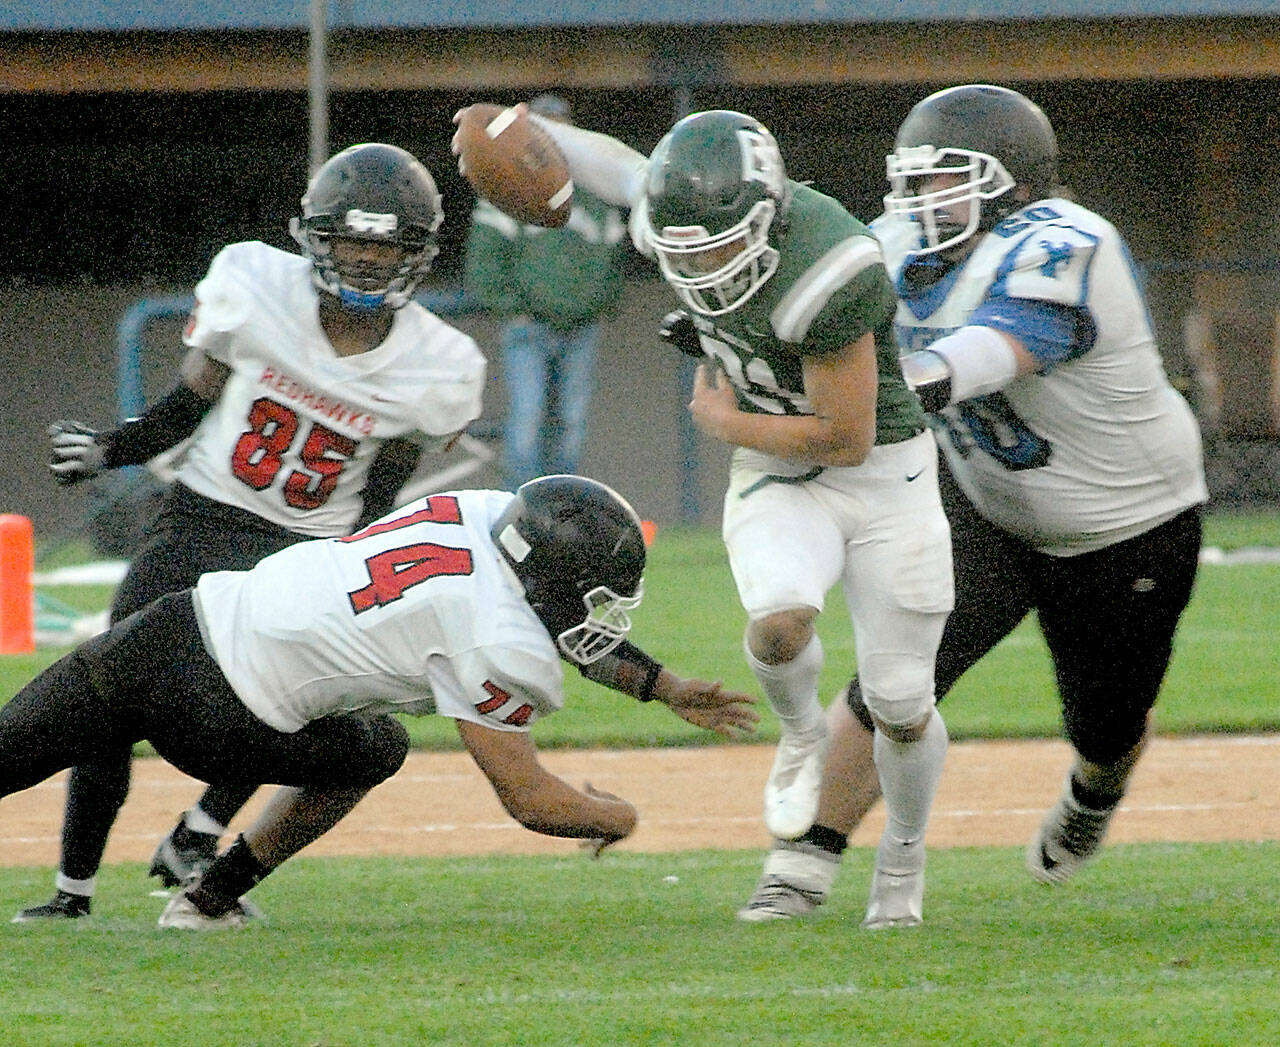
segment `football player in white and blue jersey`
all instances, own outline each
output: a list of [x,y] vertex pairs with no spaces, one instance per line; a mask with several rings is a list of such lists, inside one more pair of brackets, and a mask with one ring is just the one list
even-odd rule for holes
[[[936,421],[946,462],[940,479],[952,532],[957,601],[939,649],[935,688],[940,699],[962,675],[1034,609],[1055,666],[1066,734],[1076,753],[1063,792],[1027,849],[1027,869],[1041,883],[1062,883],[1098,850],[1148,736],[1150,715],[1170,658],[1175,629],[1192,592],[1201,538],[1201,508],[1207,497],[1198,427],[1189,407],[1166,378],[1139,280],[1122,237],[1109,222],[1057,193],[1057,145],[1050,123],[1040,109],[1018,92],[990,85],[964,85],[935,93],[916,105],[901,126],[887,165],[890,188],[883,215],[873,223],[899,297],[896,321],[904,374]],[[845,840],[877,797],[862,683],[855,677],[836,706],[832,762],[846,773],[825,778],[818,822]],[[833,880],[839,846],[790,875],[781,899],[754,898],[780,918],[803,915],[825,899]]]

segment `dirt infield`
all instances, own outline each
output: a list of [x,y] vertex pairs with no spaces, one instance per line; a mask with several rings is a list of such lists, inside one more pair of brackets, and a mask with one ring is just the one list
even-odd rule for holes
[[[761,790],[774,753],[771,745],[613,751],[555,751],[544,754],[546,766],[577,785],[586,780],[635,802],[642,816],[639,829],[620,849],[650,852],[707,848],[763,848],[769,842],[761,821]],[[1246,736],[1217,735],[1155,740],[1140,765],[1109,839],[1116,841],[1209,841],[1280,839],[1280,735]],[[304,853],[314,855],[396,854],[426,855],[570,853],[575,843],[542,837],[522,829],[504,813],[481,774],[463,753],[412,754],[401,772],[373,792],[348,818]],[[1069,748],[1060,741],[958,743],[951,746],[930,829],[932,847],[1024,844],[1057,794],[1069,760]],[[106,856],[108,861],[145,861],[175,816],[199,795],[202,786],[157,759],[136,762],[133,789],[112,835]],[[54,865],[57,860],[65,775],[0,803],[0,865]],[[879,807],[854,836],[854,845],[874,845],[884,821]],[[236,823],[249,819],[261,801],[259,796]]]

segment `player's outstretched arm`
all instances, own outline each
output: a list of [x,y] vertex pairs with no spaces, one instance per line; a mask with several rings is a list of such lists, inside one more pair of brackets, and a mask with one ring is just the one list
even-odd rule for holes
[[50,424],[47,430],[51,440],[50,469],[58,483],[68,485],[92,478],[103,470],[142,464],[164,451],[179,444],[193,433],[218,397],[229,373],[227,366],[206,356],[197,348],[192,348],[182,363],[181,379],[167,395],[147,408],[141,415],[129,419],[112,431],[101,433],[75,421],[61,420]]
[[502,731],[458,719],[459,733],[470,755],[488,779],[505,810],[522,825],[532,831],[551,836],[601,841],[601,847],[625,838],[634,831],[638,818],[635,808],[625,800],[587,786],[585,791],[579,791],[541,765],[534,743],[528,733]]
[[759,717],[754,708],[755,698],[745,693],[722,689],[722,683],[679,677],[628,640],[624,640],[608,654],[585,666],[579,666],[580,673],[588,679],[642,701],[660,701],[687,722],[727,737],[734,737],[752,732]]
[[609,203],[621,207],[631,207],[643,189],[649,158],[614,137],[573,125],[548,119],[530,112],[530,118],[547,132],[562,152],[575,182]]

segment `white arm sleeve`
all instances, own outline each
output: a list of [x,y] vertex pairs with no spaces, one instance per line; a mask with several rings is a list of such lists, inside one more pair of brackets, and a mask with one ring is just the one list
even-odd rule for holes
[[932,343],[927,350],[942,358],[951,372],[951,403],[958,403],[973,397],[996,392],[1018,375],[1017,357],[1007,339],[996,329],[984,326],[968,325]]
[[574,182],[613,206],[630,207],[643,190],[648,162],[648,158],[618,140],[607,135],[543,118],[531,113],[529,117],[548,132],[564,155]]

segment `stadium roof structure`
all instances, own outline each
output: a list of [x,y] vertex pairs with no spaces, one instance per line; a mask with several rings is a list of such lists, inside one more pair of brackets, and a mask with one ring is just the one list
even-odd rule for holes
[[[416,0],[326,0],[324,13],[329,27],[371,30],[663,26],[726,26],[930,22],[1027,21],[1122,18],[1171,18],[1276,16],[1277,0],[649,0],[647,4],[602,3],[598,0],[561,0],[555,5],[531,5],[519,0],[441,0],[427,5]],[[0,7],[0,32],[100,32],[250,30],[283,30],[307,28],[313,5],[307,0],[260,0],[248,5],[239,0],[136,0],[128,5],[108,0],[21,0]]]
[[555,84],[569,90],[604,90],[840,84],[1260,78],[1280,76],[1280,0],[656,0],[634,5],[615,0],[558,0],[557,4],[531,5],[519,0],[291,0],[156,0],[20,0],[0,6],[0,95],[122,92],[301,91],[322,77],[333,92],[381,91],[527,92]]

